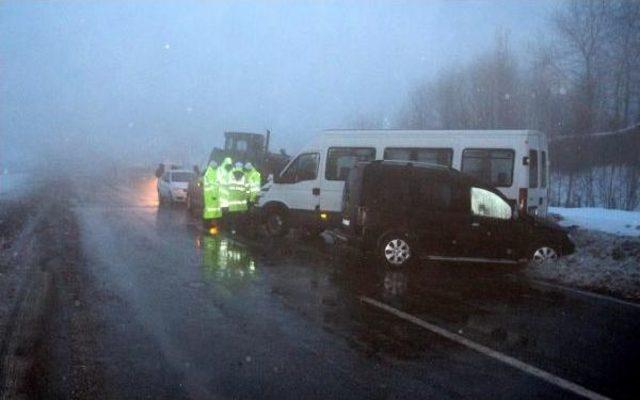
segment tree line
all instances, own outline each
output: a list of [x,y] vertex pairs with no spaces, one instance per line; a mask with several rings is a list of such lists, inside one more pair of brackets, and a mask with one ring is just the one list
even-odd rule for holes
[[[418,84],[411,90],[401,111],[392,123],[392,127],[406,129],[535,129],[547,133],[551,139],[569,135],[582,135],[587,142],[591,133],[619,130],[640,123],[640,1],[573,0],[561,3],[549,16],[546,32],[520,51],[514,52],[507,31],[497,32],[494,43],[483,53],[464,65],[451,65],[439,72],[435,78]],[[553,171],[561,185],[552,190],[553,203],[569,206],[597,206],[633,208],[638,207],[637,192],[629,199],[621,191],[619,200],[610,194],[622,183],[637,189],[638,165],[623,165],[611,173],[592,157],[577,151],[573,160],[565,165],[555,165]],[[381,125],[381,121],[360,116],[356,122],[359,128],[369,128]],[[598,193],[598,188],[606,188],[607,194]],[[627,179],[637,180],[631,185]]]

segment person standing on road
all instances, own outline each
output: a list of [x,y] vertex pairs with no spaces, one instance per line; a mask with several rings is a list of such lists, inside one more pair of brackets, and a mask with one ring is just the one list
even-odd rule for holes
[[229,212],[243,212],[248,210],[247,203],[245,175],[242,162],[237,162],[231,171],[230,176],[230,187],[229,191],[230,195],[229,208]]
[[203,210],[203,219],[208,220],[220,218],[222,216],[220,196],[221,196],[219,173],[219,169],[217,164],[215,161],[211,161],[208,166],[203,177],[203,201],[204,205]]
[[229,208],[230,200],[230,186],[232,182],[232,175],[233,163],[231,157],[225,157],[218,169],[217,179],[219,187],[220,195],[220,206],[222,209]]
[[157,168],[155,172],[155,177],[159,179],[163,175],[165,171],[165,167],[164,163],[160,163]]
[[260,192],[261,176],[257,169],[249,162],[247,162],[244,167],[245,176],[245,180],[248,202],[250,205],[255,204],[256,201]]

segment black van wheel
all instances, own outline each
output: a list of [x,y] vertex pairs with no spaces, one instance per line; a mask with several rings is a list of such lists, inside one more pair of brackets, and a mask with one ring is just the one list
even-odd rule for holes
[[267,210],[265,221],[265,228],[269,236],[276,237],[280,237],[284,236],[288,233],[289,229],[288,215],[284,210],[278,207],[273,207]]
[[538,265],[542,264],[546,262],[556,262],[558,259],[558,253],[553,247],[546,245],[542,245],[540,246],[536,246],[532,249],[530,253],[531,261],[533,264]]
[[378,250],[378,256],[385,265],[396,268],[406,266],[414,259],[412,243],[405,234],[395,232],[386,234],[379,239]]

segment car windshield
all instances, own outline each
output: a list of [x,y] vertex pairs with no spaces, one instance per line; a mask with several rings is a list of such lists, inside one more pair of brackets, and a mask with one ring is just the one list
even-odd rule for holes
[[173,172],[172,175],[172,181],[175,182],[188,182],[192,179],[193,175],[193,173],[189,172]]

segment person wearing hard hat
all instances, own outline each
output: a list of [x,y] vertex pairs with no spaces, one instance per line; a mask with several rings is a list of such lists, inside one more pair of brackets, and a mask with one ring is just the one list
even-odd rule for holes
[[219,180],[220,169],[215,161],[211,161],[208,166],[203,177],[203,219],[208,220],[220,218],[222,216],[221,201],[220,178]]
[[230,175],[229,198],[229,212],[239,212],[248,211],[247,203],[245,179],[245,175],[242,162],[237,162],[232,170]]
[[260,174],[256,168],[248,161],[244,166],[245,178],[245,182],[248,200],[249,204],[255,204],[257,200],[260,190],[261,178]]

